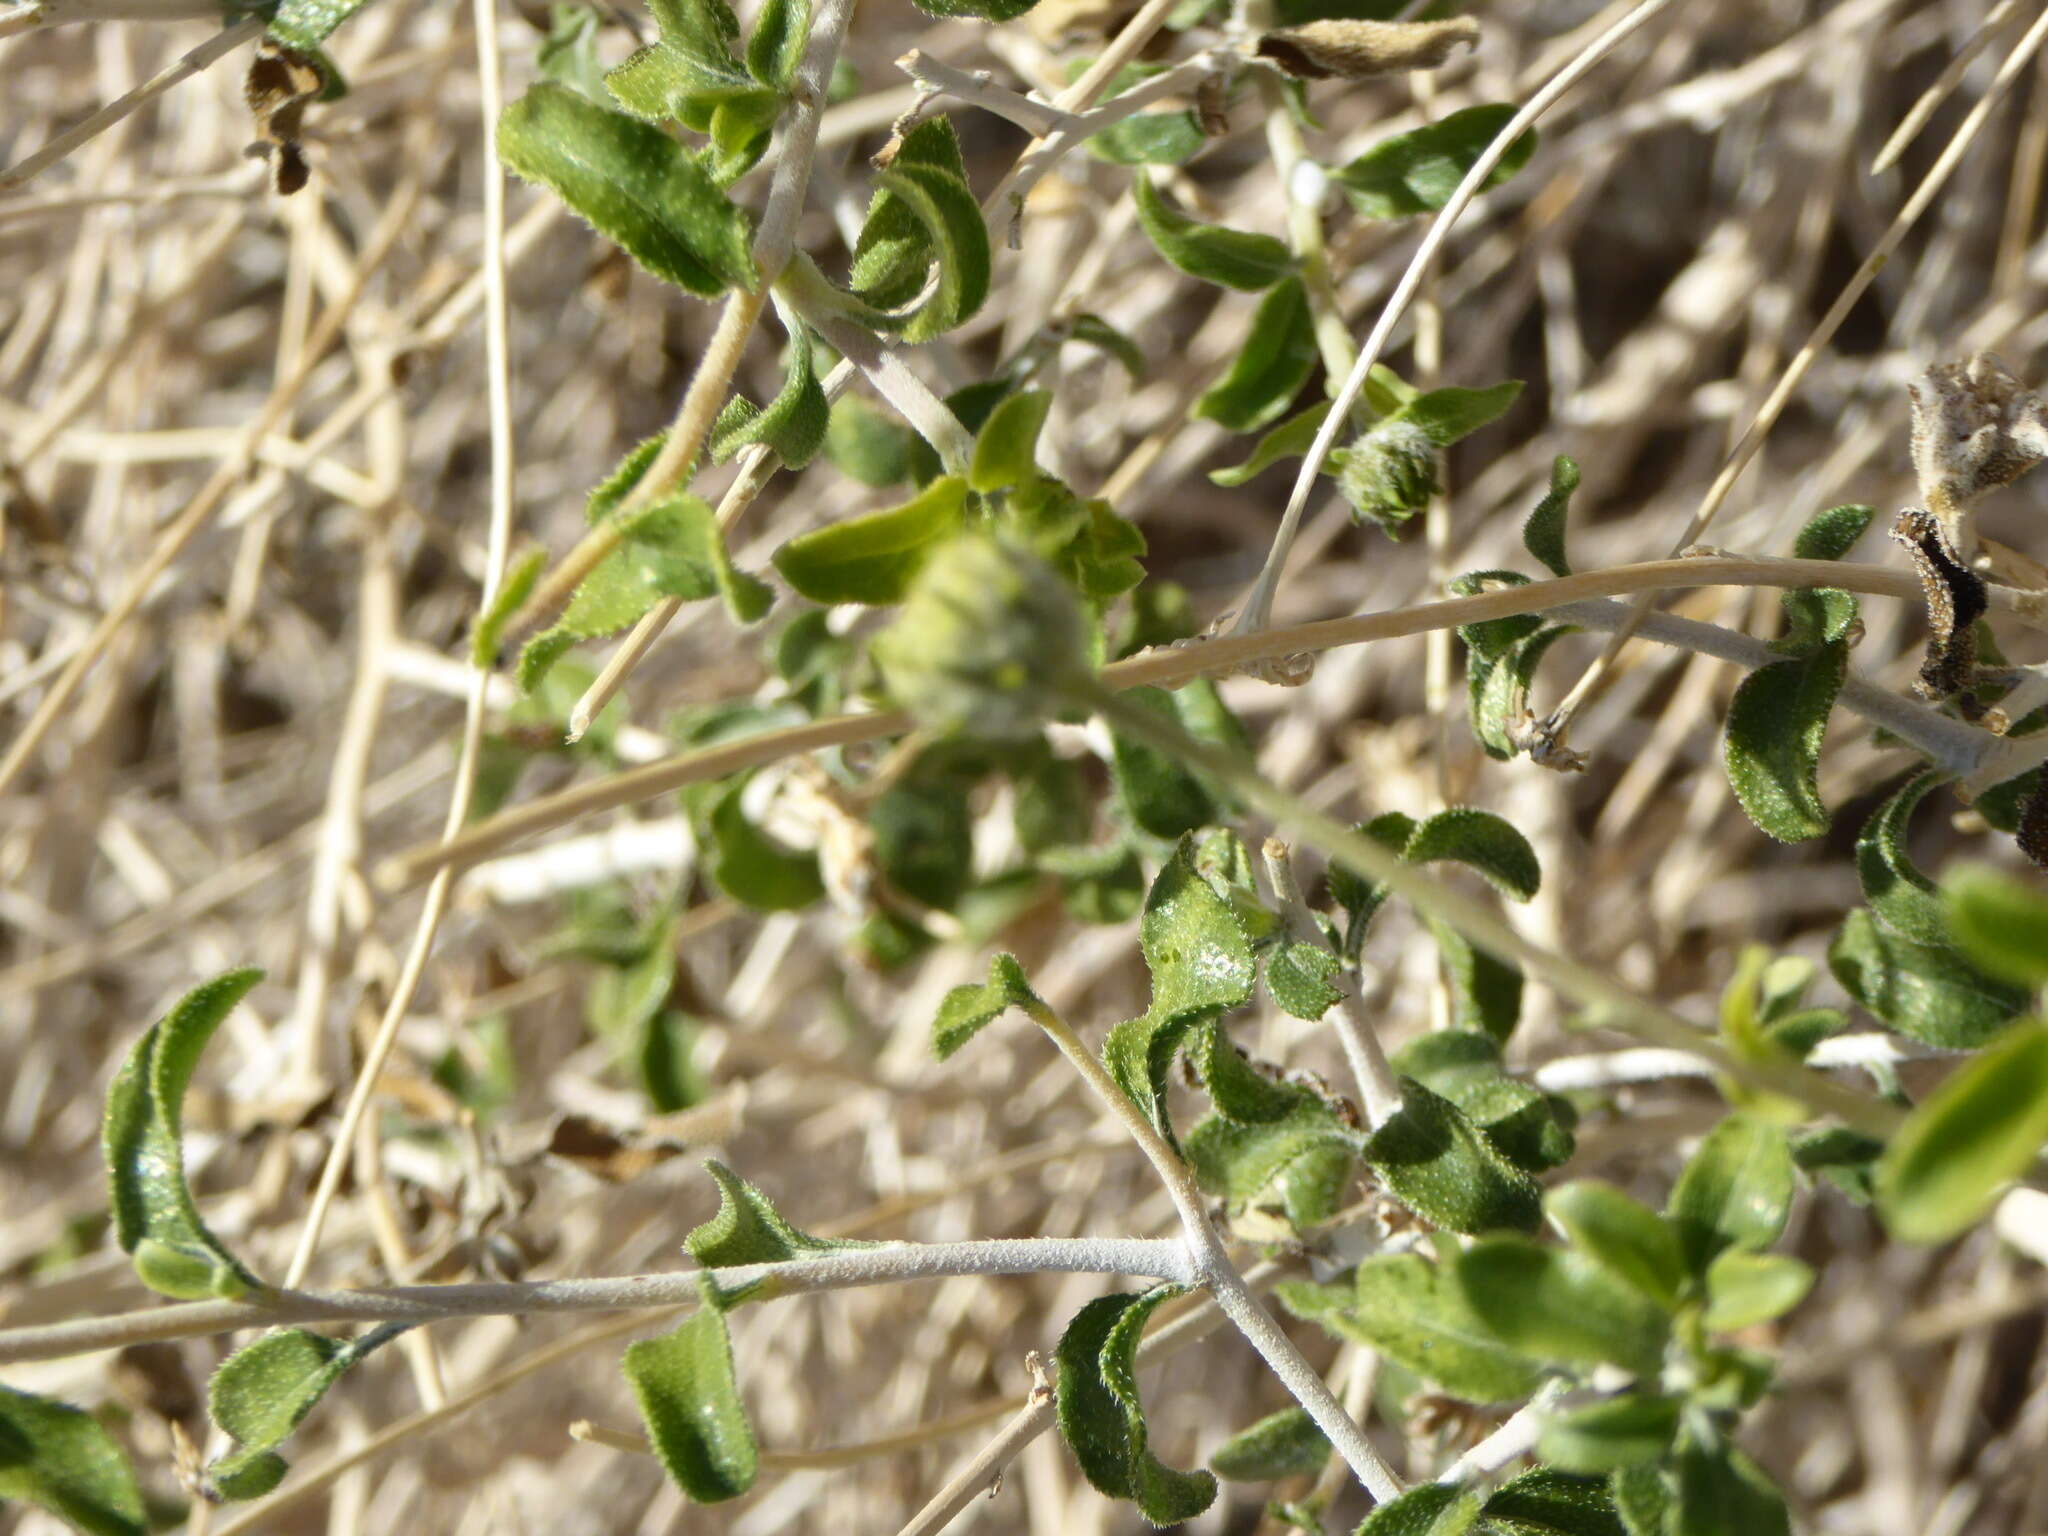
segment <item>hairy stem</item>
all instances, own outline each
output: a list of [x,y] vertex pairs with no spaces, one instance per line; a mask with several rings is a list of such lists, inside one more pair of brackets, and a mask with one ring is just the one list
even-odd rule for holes
[[435,1322],[464,1317],[661,1308],[695,1304],[707,1273],[729,1289],[761,1283],[773,1297],[955,1276],[1049,1273],[1099,1273],[1190,1283],[1194,1277],[1183,1242],[1175,1239],[1105,1238],[1022,1238],[931,1244],[902,1243],[847,1249],[783,1262],[607,1278],[385,1287],[332,1291],[264,1290],[242,1300],[182,1303],[138,1312],[0,1332],[0,1364],[52,1358],[152,1341],[204,1336],[252,1327],[363,1321]]

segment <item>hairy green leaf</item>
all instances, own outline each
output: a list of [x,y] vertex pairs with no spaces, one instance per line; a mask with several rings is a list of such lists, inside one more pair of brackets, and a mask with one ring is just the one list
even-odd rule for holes
[[912,500],[897,507],[846,519],[800,535],[783,545],[772,558],[777,571],[803,596],[822,603],[890,604],[900,602],[931,551],[958,534],[965,525],[967,483],[955,475],[936,480]]
[[1555,1187],[1545,1196],[1545,1210],[1578,1248],[1655,1301],[1668,1306],[1676,1303],[1687,1276],[1686,1258],[1672,1224],[1610,1184],[1592,1180],[1577,1180]]
[[1665,1214],[1676,1233],[1689,1270],[1699,1277],[1723,1250],[1756,1251],[1768,1248],[1780,1236],[1788,1219],[1794,1180],[1792,1159],[1784,1131],[1757,1118],[1738,1114],[1728,1116],[1705,1137],[1682,1171],[1671,1193]]
[[1153,244],[1174,267],[1203,281],[1251,292],[1267,289],[1294,271],[1295,262],[1285,243],[1273,237],[1198,222],[1167,205],[1147,173],[1139,172],[1133,184],[1139,223]]
[[[865,1241],[819,1238],[795,1228],[777,1211],[766,1195],[717,1160],[707,1160],[704,1166],[719,1186],[720,1205],[716,1215],[687,1234],[684,1245],[706,1271],[735,1266],[775,1263],[837,1251],[875,1246]],[[721,1285],[713,1273],[703,1276],[707,1309],[728,1310],[745,1302],[772,1299],[776,1292],[771,1279],[730,1287]]]
[[[1772,644],[1773,649],[1789,655],[1801,655],[1848,636],[1860,620],[1859,602],[1853,594],[1832,588],[1796,589],[1781,594],[1787,632]],[[1865,532],[1876,510],[1866,505],[1841,505],[1822,512],[1807,523],[1794,542],[1794,558],[1835,560],[1842,558]]]
[[[1387,219],[1441,211],[1463,178],[1513,116],[1515,109],[1507,105],[1482,105],[1455,111],[1437,122],[1385,139],[1334,174],[1361,217]],[[1488,188],[1506,181],[1527,163],[1538,142],[1532,129],[1516,140],[1486,182]]]
[[801,61],[810,32],[811,0],[764,0],[747,46],[746,61],[750,73],[764,85],[780,90],[788,87]]
[[1983,866],[1967,866],[1947,873],[1940,891],[1947,927],[1964,953],[1991,974],[2017,985],[2036,988],[2048,981],[2048,901],[2033,887]]
[[1182,1472],[1165,1466],[1152,1454],[1135,1377],[1135,1353],[1146,1322],[1161,1303],[1183,1292],[1184,1287],[1162,1285],[1144,1293],[1108,1295],[1089,1302],[1072,1318],[1055,1351],[1059,1366],[1056,1411],[1060,1431],[1091,1484],[1110,1497],[1133,1500],[1148,1522],[1163,1525],[1190,1519],[1206,1510],[1216,1495],[1216,1477],[1207,1471]]
[[1426,1483],[1375,1507],[1354,1530],[1353,1536],[1462,1536],[1472,1529],[1480,1514],[1479,1496],[1454,1484]]
[[986,224],[970,187],[956,134],[947,118],[928,118],[903,138],[888,169],[878,174],[878,186],[856,245],[850,279],[852,292],[878,309],[860,316],[864,323],[900,331],[912,343],[929,340],[971,316],[987,297],[992,261]]
[[1886,932],[1868,911],[1859,908],[1848,913],[1827,954],[1832,973],[1851,996],[1890,1026],[1913,1038],[1940,1048],[1970,1049],[1988,1042],[2029,1005],[2029,992],[1982,972],[1959,952],[1915,943]]
[[1141,950],[1152,980],[1152,1002],[1146,1014],[1113,1027],[1102,1048],[1105,1064],[1120,1086],[1158,1127],[1168,1129],[1165,1102],[1168,1072],[1173,1057],[1194,1025],[1249,1002],[1256,976],[1256,962],[1238,916],[1195,869],[1190,839],[1182,839],[1151,885],[1140,926]]
[[365,4],[368,0],[282,0],[271,14],[265,30],[268,38],[299,53],[315,54],[334,31]]
[[1292,1313],[1377,1350],[1455,1398],[1481,1403],[1520,1400],[1533,1391],[1542,1376],[1540,1365],[1508,1347],[1474,1314],[1455,1278],[1443,1267],[1412,1253],[1370,1257],[1357,1267],[1351,1288],[1284,1282],[1275,1294]]
[[752,1486],[758,1471],[758,1454],[752,1428],[738,1394],[727,1323],[722,1310],[707,1304],[667,1335],[630,1344],[624,1355],[624,1373],[638,1405],[651,1445],[666,1471],[693,1502],[714,1503],[738,1497]]
[[719,417],[710,438],[709,451],[713,462],[724,463],[749,444],[761,443],[772,449],[789,469],[804,468],[825,444],[830,422],[830,407],[816,373],[813,343],[807,326],[793,320],[790,324],[790,347],[784,387],[765,408],[757,409],[737,395]]
[[133,1256],[138,1275],[151,1288],[178,1298],[238,1297],[261,1284],[207,1229],[185,1183],[181,1139],[183,1097],[201,1053],[221,1022],[264,975],[260,970],[245,969],[227,973],[189,992],[137,1042],[109,1087],[101,1129],[115,1233],[119,1246]]
[[1681,1438],[1677,1469],[1677,1502],[1668,1527],[1669,1536],[1727,1536],[1735,1531],[1747,1536],[1790,1536],[1790,1524],[1784,1501],[1766,1475],[1737,1448],[1727,1443],[1706,1444],[1690,1433]]
[[1505,1228],[1533,1230],[1540,1221],[1540,1191],[1532,1179],[1505,1157],[1492,1140],[1453,1104],[1409,1078],[1402,1083],[1402,1108],[1369,1136],[1363,1155],[1394,1195],[1429,1222],[1455,1232],[1476,1233]]
[[1261,1481],[1319,1472],[1330,1455],[1330,1442],[1304,1408],[1293,1407],[1271,1414],[1230,1438],[1211,1455],[1210,1467],[1219,1477],[1234,1481]]
[[1629,1536],[1604,1479],[1579,1476],[1549,1467],[1537,1467],[1503,1484],[1487,1498],[1481,1513],[1490,1536]]
[[967,481],[972,489],[983,494],[1016,486],[1037,475],[1036,446],[1054,398],[1049,390],[1031,390],[1008,395],[996,407],[977,435]]
[[1308,452],[1329,411],[1330,402],[1324,401],[1315,404],[1267,431],[1258,441],[1249,457],[1238,465],[1210,471],[1209,478],[1218,485],[1235,488],[1242,485],[1283,459],[1303,456]]
[[991,957],[988,981],[978,984],[964,984],[951,989],[942,1001],[933,1028],[932,1040],[934,1055],[943,1062],[984,1027],[1012,1006],[1032,1006],[1037,1000],[1019,963],[1007,953]]
[[1892,1234],[1904,1242],[1935,1243],[1957,1236],[1981,1219],[2005,1184],[2025,1174],[2048,1141],[2048,1026],[2029,1019],[1951,1074],[1908,1118],[1889,1145],[1878,1168],[1878,1206]]
[[1533,898],[1541,886],[1540,864],[1524,833],[1495,813],[1469,807],[1455,807],[1431,815],[1417,826],[1402,853],[1406,862],[1419,864],[1448,860],[1464,864],[1477,871],[1504,894],[1524,903]]
[[1520,1016],[1525,981],[1517,966],[1471,944],[1452,927],[1430,917],[1424,921],[1437,942],[1452,995],[1454,1025],[1461,1030],[1477,1030],[1504,1044],[1511,1036]]
[[758,280],[751,255],[749,222],[687,149],[658,129],[629,115],[600,107],[564,86],[542,81],[504,111],[498,127],[499,154],[506,166],[524,179],[548,186],[599,232],[619,245],[649,272],[699,296],[714,297],[729,288],[753,289]]
[[1798,1305],[1812,1288],[1816,1277],[1811,1267],[1789,1256],[1728,1251],[1719,1255],[1708,1267],[1705,1277],[1706,1309],[1702,1320],[1711,1331],[1735,1331],[1779,1317]]
[[1608,1270],[1583,1254],[1543,1246],[1524,1238],[1504,1235],[1484,1238],[1457,1257],[1453,1273],[1474,1313],[1505,1345],[1534,1358],[1582,1368],[1608,1362],[1641,1376],[1653,1376],[1660,1369],[1670,1328],[1669,1312],[1617,1280]]
[[1541,1459],[1573,1473],[1604,1473],[1625,1466],[1656,1462],[1666,1454],[1677,1431],[1681,1400],[1652,1392],[1632,1392],[1548,1419],[1541,1432],[1537,1452]]
[[1214,421],[1232,432],[1250,432],[1262,428],[1283,414],[1317,367],[1319,355],[1306,285],[1299,276],[1291,275],[1270,289],[1260,301],[1243,348],[1238,349],[1224,378],[1199,397],[1193,414]]
[[1309,941],[1282,937],[1266,951],[1265,985],[1276,1006],[1295,1017],[1311,1021],[1318,1020],[1347,994],[1331,982],[1344,969],[1341,959],[1322,945]]
[[1779,841],[1794,842],[1824,835],[1831,815],[1820,797],[1817,776],[1818,759],[1829,716],[1847,672],[1847,644],[1837,641],[1802,658],[1769,664],[1748,675],[1738,687],[1727,716],[1724,758],[1727,773],[1740,804],[1760,829]]
[[1930,770],[1915,774],[1895,791],[1865,825],[1856,844],[1856,866],[1866,902],[1874,916],[1889,930],[1915,943],[1940,947],[1952,947],[1936,887],[1914,866],[1906,845],[1912,814],[1926,794],[1944,778],[1939,772]]
[[1571,575],[1567,549],[1567,521],[1572,496],[1580,484],[1581,474],[1578,464],[1571,458],[1559,454],[1553,461],[1549,488],[1523,526],[1522,537],[1525,548],[1558,577]]
[[0,1499],[21,1501],[41,1507],[92,1536],[145,1536],[148,1526],[140,1489],[126,1454],[105,1427],[89,1413],[66,1404],[0,1385]]

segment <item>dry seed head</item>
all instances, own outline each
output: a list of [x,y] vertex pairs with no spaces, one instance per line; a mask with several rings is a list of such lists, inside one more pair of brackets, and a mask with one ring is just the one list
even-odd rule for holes
[[1480,25],[1470,16],[1439,21],[1387,22],[1356,20],[1321,20],[1269,31],[1261,37],[1256,51],[1296,77],[1360,79],[1400,72],[1434,69],[1444,64],[1456,46],[1477,47]]
[[2036,394],[2023,388],[1997,358],[1984,352],[1966,363],[1935,364],[1908,390],[1912,408],[1911,456],[1925,504],[1940,520],[1959,558],[1969,562],[1978,552],[1971,514],[1983,496],[2015,481],[2048,457],[2048,410]]

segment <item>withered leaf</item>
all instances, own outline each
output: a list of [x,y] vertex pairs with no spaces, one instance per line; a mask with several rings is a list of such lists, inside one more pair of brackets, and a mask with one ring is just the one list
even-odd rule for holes
[[1319,20],[1266,32],[1259,40],[1257,52],[1297,78],[1340,78],[1356,80],[1394,73],[1433,69],[1444,64],[1456,46],[1476,47],[1481,32],[1478,22],[1469,16],[1436,21],[1386,22],[1360,20]]

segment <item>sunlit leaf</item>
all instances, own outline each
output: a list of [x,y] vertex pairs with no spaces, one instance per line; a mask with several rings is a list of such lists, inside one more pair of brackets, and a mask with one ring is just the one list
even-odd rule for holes
[[1161,1303],[1182,1293],[1183,1287],[1161,1286],[1140,1294],[1115,1294],[1088,1302],[1068,1325],[1058,1345],[1057,1421],[1062,1435],[1091,1484],[1110,1497],[1135,1501],[1145,1519],[1159,1526],[1190,1519],[1207,1509],[1216,1495],[1216,1477],[1207,1471],[1182,1472],[1166,1466],[1152,1454],[1135,1377],[1135,1353],[1146,1322]]
[[140,1038],[108,1089],[102,1131],[116,1241],[133,1257],[139,1277],[153,1289],[178,1298],[238,1297],[261,1284],[234,1258],[204,1224],[185,1181],[182,1153],[182,1102],[198,1059],[218,1026],[264,975],[259,969],[230,971],[190,992]]
[[0,1386],[0,1500],[16,1500],[41,1507],[92,1536],[142,1536],[149,1529],[139,1485],[125,1453],[104,1426],[89,1413],[61,1402]]
[[1266,293],[1253,317],[1245,343],[1234,355],[1225,377],[1198,398],[1193,413],[1235,432],[1255,431],[1282,416],[1316,368],[1319,356],[1306,285],[1299,276],[1290,276]]
[[991,958],[988,981],[979,984],[969,983],[951,989],[942,1001],[933,1025],[932,1042],[934,1055],[943,1062],[983,1028],[1010,1007],[1034,1004],[1037,1000],[1020,965],[1011,954],[999,954]]
[[2031,1020],[2013,1027],[2004,1037],[1954,1072],[1913,1112],[1891,1140],[1878,1169],[1878,1206],[1891,1233],[1904,1242],[1934,1243],[1957,1236],[1983,1218],[2002,1188],[2030,1168],[2048,1140],[2048,1026]]
[[1152,243],[1173,266],[1203,281],[1247,291],[1262,291],[1293,272],[1296,262],[1284,242],[1271,236],[1244,232],[1195,220],[1170,207],[1160,195],[1148,173],[1140,172],[1132,181],[1139,222]]
[[1739,802],[1760,829],[1780,841],[1793,842],[1819,837],[1827,831],[1831,817],[1819,794],[1817,766],[1826,726],[1847,671],[1847,644],[1837,641],[1799,659],[1773,663],[1757,669],[1739,684],[1727,716],[1724,755],[1726,770]]
[[1471,1309],[1505,1345],[1532,1358],[1583,1368],[1606,1362],[1647,1377],[1660,1369],[1671,1322],[1667,1312],[1582,1254],[1543,1246],[1520,1237],[1496,1236],[1482,1239],[1457,1258],[1453,1272]]
[[705,1305],[669,1334],[631,1344],[624,1354],[624,1373],[637,1403],[653,1450],[668,1473],[694,1502],[711,1504],[740,1496],[754,1484],[759,1460],[752,1428],[738,1395],[727,1323],[722,1310]]
[[[1437,122],[1385,139],[1333,175],[1361,216],[1377,219],[1397,218],[1439,211],[1446,205],[1462,179],[1514,115],[1515,108],[1505,105],[1481,105],[1452,112]],[[1538,142],[1532,129],[1517,139],[1484,184],[1489,187],[1505,182],[1527,163]]]

